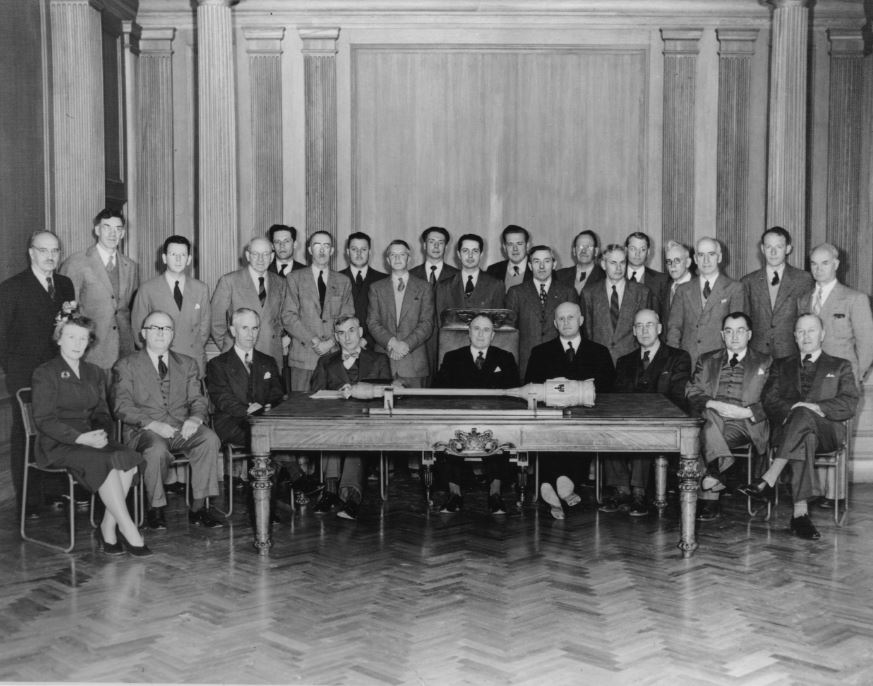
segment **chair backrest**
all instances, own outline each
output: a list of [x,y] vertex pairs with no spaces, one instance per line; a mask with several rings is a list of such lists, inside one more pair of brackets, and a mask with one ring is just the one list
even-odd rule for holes
[[25,465],[31,461],[31,440],[36,438],[37,432],[33,418],[30,387],[26,387],[16,390],[16,397],[19,407],[26,435],[25,440]]

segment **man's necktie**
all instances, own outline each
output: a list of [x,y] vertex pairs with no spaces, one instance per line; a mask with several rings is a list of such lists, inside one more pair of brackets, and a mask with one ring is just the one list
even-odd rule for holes
[[52,277],[48,276],[46,280],[47,284],[47,290],[49,297],[54,301],[56,293]]
[[398,280],[397,289],[398,292],[403,292],[405,288],[405,284],[403,279],[402,278]]
[[287,267],[287,263],[280,265],[280,267],[278,273],[281,276],[285,276],[285,272]]
[[317,283],[320,307],[323,312],[325,298],[326,294],[326,284],[323,277],[323,270],[319,272]]
[[468,275],[468,280],[465,286],[464,293],[465,291],[465,296],[469,297],[473,293],[474,287],[472,275]]
[[358,359],[360,351],[356,351],[354,352],[342,352],[342,361],[346,361],[350,359]]
[[359,270],[355,279],[355,284],[358,289],[362,288],[363,282],[362,272]]
[[815,315],[820,315],[822,307],[822,291],[821,286],[817,286],[815,292],[812,308]]
[[703,296],[704,300],[708,299],[711,293],[711,289],[709,281],[707,280],[704,285],[703,292]]
[[183,301],[183,297],[178,280],[176,280],[173,292],[173,296],[178,309],[181,311]]
[[513,268],[514,272],[513,273],[515,277],[519,276],[520,273],[519,268],[517,265],[514,265]]
[[585,278],[586,278],[587,272],[585,271],[581,271],[579,275],[579,280],[580,282],[584,282]]
[[804,367],[808,367],[812,365],[813,364],[812,359],[812,355],[810,354],[806,354],[803,359],[802,363]]
[[779,285],[780,282],[778,272],[774,271],[772,280],[771,280],[770,284],[771,286],[775,286]]
[[246,369],[249,374],[251,374],[252,368],[251,354],[250,352],[246,352],[244,362]]
[[114,255],[110,255],[107,265],[107,271],[113,271],[115,267],[115,257]]
[[478,351],[478,355],[475,361],[475,364],[478,370],[482,370],[485,362],[485,359],[482,351]]
[[265,288],[265,278],[262,276],[258,277],[259,287],[259,298],[260,304],[263,308],[267,296]]
[[635,282],[637,281],[636,276],[636,271],[633,271],[629,280]]
[[674,281],[671,285],[670,296],[670,303],[671,305],[676,292],[678,284]]
[[615,329],[618,323],[620,308],[619,299],[615,284],[612,287],[612,293],[610,299],[610,316],[613,329]]
[[737,353],[734,353],[731,358],[729,362],[731,368],[735,368],[738,363],[739,362]]
[[158,359],[158,372],[161,380],[164,380],[167,374],[168,370],[167,366],[164,361],[164,356],[159,354]]
[[[430,270],[429,282],[432,286],[436,286],[436,269],[437,269],[436,265],[431,265]],[[402,288],[397,289],[402,291]]]
[[540,291],[539,295],[541,302],[541,307],[545,307],[548,295],[544,283],[540,283]]
[[643,370],[647,370],[651,362],[650,357],[650,351],[646,350],[643,354],[642,361]]
[[565,351],[565,357],[568,363],[572,363],[575,358],[575,352],[572,345],[572,341],[568,341],[567,347]]

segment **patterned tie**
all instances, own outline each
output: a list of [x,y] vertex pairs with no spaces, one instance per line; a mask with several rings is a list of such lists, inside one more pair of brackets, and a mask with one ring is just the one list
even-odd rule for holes
[[610,316],[613,329],[615,329],[618,323],[620,307],[618,295],[615,284],[612,287],[612,293],[610,299]]
[[359,350],[354,352],[342,352],[342,361],[346,361],[350,359],[358,359],[360,352]]
[[539,295],[541,302],[541,307],[545,307],[548,295],[545,287],[544,283],[540,283],[540,291]]
[[402,278],[398,280],[397,291],[399,292],[403,292],[405,288],[405,284],[403,279]]
[[635,282],[637,281],[636,276],[636,271],[633,271],[629,280]]
[[671,286],[670,295],[670,303],[671,305],[676,292],[678,284],[674,281]]
[[736,367],[739,362],[737,353],[734,353],[729,362],[730,366],[732,369]]
[[107,265],[107,271],[113,271],[115,267],[115,255],[113,254],[114,255],[110,255]]
[[47,287],[47,291],[50,298],[54,301],[56,293],[55,288],[52,277],[46,277]]
[[572,364],[575,358],[575,352],[572,345],[572,341],[568,341],[566,350],[565,351],[565,358],[568,363]]
[[[431,265],[430,270],[429,282],[432,286],[436,286],[436,269],[437,269],[436,265]],[[402,291],[402,288],[397,289]]]
[[176,304],[179,311],[182,309],[183,297],[178,280],[176,280],[173,292],[173,296]]
[[774,271],[772,281],[771,279],[770,285],[773,286],[778,286],[780,282],[778,272]]
[[252,368],[251,354],[250,352],[246,352],[244,362],[246,369],[249,374],[251,374]]
[[468,275],[468,280],[465,286],[464,292],[466,297],[468,297],[473,294],[474,287],[472,275]]
[[263,308],[267,296],[265,288],[265,278],[262,276],[258,277],[259,287],[259,298],[260,304]]
[[278,274],[281,276],[285,276],[285,272],[287,267],[287,263],[281,265]]
[[164,380],[167,374],[168,370],[167,366],[164,361],[164,356],[159,354],[158,359],[158,372],[161,380]]
[[319,272],[317,282],[318,292],[321,311],[323,312],[324,305],[326,294],[326,284],[323,277],[323,270]]
[[642,359],[642,365],[644,370],[647,370],[651,362],[650,357],[650,350],[645,350]]
[[362,272],[359,270],[356,277],[355,282],[356,287],[359,289],[363,286],[363,281]]
[[814,297],[812,309],[814,314],[820,315],[822,307],[822,289],[820,285],[816,286],[815,297]]
[[482,351],[478,351],[478,355],[475,361],[475,364],[478,370],[482,370],[484,366],[485,360],[484,356]]
[[514,275],[515,277],[519,276],[520,272],[519,269],[520,268],[516,265],[513,266],[514,271]]
[[704,285],[703,292],[703,296],[704,300],[707,300],[711,293],[710,281],[706,280]]

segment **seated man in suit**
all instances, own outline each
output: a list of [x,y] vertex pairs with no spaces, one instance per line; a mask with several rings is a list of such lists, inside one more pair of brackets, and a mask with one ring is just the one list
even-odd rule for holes
[[[664,395],[682,408],[686,409],[685,389],[691,374],[690,358],[687,352],[661,344],[660,339],[662,327],[657,313],[650,308],[638,311],[634,319],[634,334],[639,347],[618,360],[616,366],[616,381],[613,391],[620,393],[659,393]],[[633,517],[645,516],[648,512],[646,490],[651,464],[651,457],[634,455],[628,458],[611,456],[605,460],[605,484],[615,489],[616,496],[605,501],[599,510],[613,513],[629,503],[629,514]]]
[[[320,358],[311,379],[310,391],[329,390],[342,390],[346,387],[359,382],[390,383],[391,371],[388,357],[384,354],[371,351],[362,346],[363,330],[356,315],[339,317],[334,324],[334,335],[341,349]],[[318,515],[328,512],[335,506],[339,507],[337,515],[342,518],[353,520],[357,518],[363,491],[363,458],[359,455],[346,455],[341,470],[340,466],[341,458],[337,455],[325,455],[323,468],[325,479],[325,488],[314,510]]]
[[573,287],[580,295],[584,285],[605,279],[605,274],[599,263],[599,240],[595,232],[590,230],[582,230],[574,239],[572,247],[576,265],[556,270],[556,277],[559,282]]
[[457,251],[459,261],[462,267],[461,272],[453,274],[448,280],[441,281],[437,286],[435,294],[437,331],[440,324],[440,315],[447,309],[465,308],[476,309],[503,309],[505,292],[503,285],[496,279],[481,270],[479,265],[484,245],[482,237],[474,234],[465,234],[458,240]]
[[[579,305],[572,301],[561,303],[555,310],[554,325],[560,336],[533,348],[525,376],[525,383],[543,383],[548,380],[561,377],[573,380],[592,379],[597,393],[607,393],[611,391],[615,380],[615,369],[609,352],[604,346],[582,338],[583,316]],[[557,519],[564,519],[562,501],[571,507],[581,502],[572,480],[563,475],[571,472],[580,480],[587,479],[589,474],[590,458],[554,455],[544,464],[541,496],[550,506],[551,515]],[[548,481],[551,476],[556,476],[557,493]],[[546,474],[547,469],[552,475]]]
[[146,461],[144,481],[148,499],[147,526],[153,530],[166,529],[164,483],[173,452],[182,451],[190,461],[192,472],[192,500],[188,517],[190,523],[209,528],[222,527],[221,523],[210,515],[205,505],[206,498],[218,495],[218,465],[219,437],[205,424],[208,413],[208,401],[202,390],[198,364],[193,358],[170,351],[174,328],[172,318],[167,313],[156,311],[149,314],[143,323],[141,333],[146,347],[119,360],[114,367],[114,415],[125,423],[126,443],[142,454]]
[[719,492],[725,489],[720,476],[734,463],[732,450],[751,442],[760,457],[766,454],[769,429],[762,401],[762,394],[772,362],[771,358],[748,347],[752,336],[751,319],[743,312],[730,312],[722,322],[723,349],[703,354],[697,362],[693,376],[685,391],[692,412],[705,420],[701,433],[702,441],[703,474],[700,485],[697,518],[701,521],[710,521],[719,517]]
[[[494,322],[485,314],[474,317],[469,324],[470,345],[446,353],[435,380],[435,387],[452,388],[513,388],[519,386],[519,375],[515,358],[510,352],[491,346],[495,333]],[[492,457],[485,460],[486,475],[489,485],[489,508],[492,514],[505,514],[506,510],[501,495],[502,475],[506,472],[507,462],[506,457]],[[447,482],[449,498],[440,511],[446,513],[456,512],[462,507],[463,497],[459,486],[463,460],[448,458],[446,462]]]
[[845,438],[843,421],[854,416],[859,399],[859,391],[849,361],[823,353],[824,328],[819,315],[807,314],[799,316],[795,328],[795,337],[800,353],[774,361],[763,395],[764,408],[773,426],[773,445],[777,447],[774,461],[759,480],[740,489],[744,494],[756,497],[769,497],[773,492],[777,479],[786,465],[791,464],[791,490],[794,502],[790,530],[803,539],[816,540],[821,536],[809,517],[807,501],[821,494],[814,469],[815,452],[835,450]]
[[502,249],[507,259],[490,265],[486,270],[489,275],[504,283],[504,288],[507,293],[513,287],[533,278],[528,265],[528,253],[530,245],[530,233],[521,226],[510,224],[503,229],[501,236]]

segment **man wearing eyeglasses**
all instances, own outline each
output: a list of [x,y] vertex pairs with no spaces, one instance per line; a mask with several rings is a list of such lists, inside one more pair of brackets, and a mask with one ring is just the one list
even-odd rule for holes
[[679,286],[690,281],[694,275],[692,270],[695,269],[689,248],[680,242],[669,240],[665,246],[665,257],[664,261],[667,272],[671,280],[669,289],[664,300],[661,304],[660,316],[662,325],[666,328],[672,304]]
[[[55,319],[64,302],[75,302],[75,289],[69,278],[56,273],[61,252],[58,238],[53,232],[39,231],[31,234],[28,253],[30,263],[28,268],[0,284],[0,364],[5,374],[5,384],[14,404],[17,390],[31,385],[31,377],[34,369],[58,354],[52,339]],[[23,472],[22,457],[25,445],[25,432],[22,418],[17,406],[13,406],[10,438],[11,475],[18,503],[15,513],[20,513]],[[30,512],[36,515],[36,502]]]
[[221,523],[210,515],[205,505],[206,498],[218,496],[218,465],[219,437],[205,424],[208,416],[208,401],[202,390],[198,364],[193,358],[170,351],[174,330],[173,320],[167,312],[155,311],[146,316],[141,333],[145,345],[144,349],[118,360],[113,370],[114,387],[113,400],[115,416],[124,422],[125,443],[142,454],[146,463],[143,477],[148,501],[147,526],[154,530],[166,529],[165,509],[166,499],[164,484],[174,452],[182,452],[190,460],[192,497],[188,519],[191,524],[208,528],[222,527]]
[[719,517],[719,497],[724,488],[722,474],[735,463],[731,451],[751,442],[760,457],[765,455],[769,436],[769,427],[762,403],[762,394],[773,358],[748,347],[752,336],[751,319],[745,312],[733,311],[723,318],[721,335],[724,345],[722,349],[705,353],[697,361],[693,377],[687,387],[686,394],[692,413],[705,419],[702,431],[702,465],[704,472],[698,493],[698,520],[710,521]]

